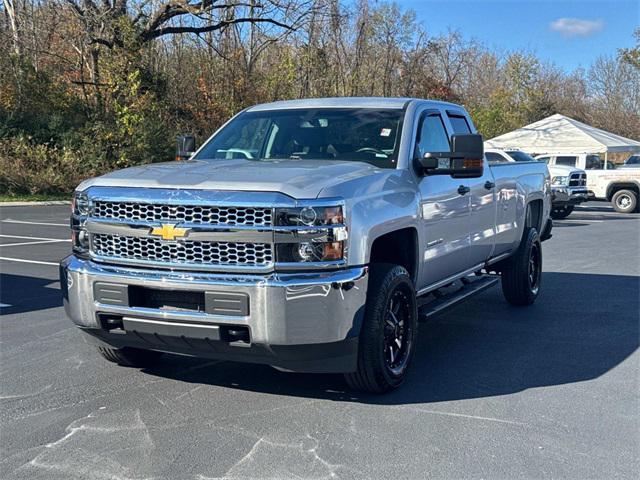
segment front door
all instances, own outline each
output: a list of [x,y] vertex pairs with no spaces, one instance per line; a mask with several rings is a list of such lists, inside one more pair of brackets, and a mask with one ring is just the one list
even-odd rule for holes
[[[423,288],[463,271],[469,267],[469,231],[470,197],[467,191],[469,182],[465,179],[455,179],[448,175],[422,176],[420,183],[423,241],[421,245],[422,265],[418,288]],[[418,128],[415,156],[421,157],[427,152],[450,152],[449,136],[439,111],[427,111],[422,114]]]

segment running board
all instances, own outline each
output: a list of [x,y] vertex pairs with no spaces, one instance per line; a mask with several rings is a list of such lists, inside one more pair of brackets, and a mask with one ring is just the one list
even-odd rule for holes
[[445,287],[418,298],[418,313],[419,321],[425,321],[435,315],[497,284],[500,280],[500,276],[496,275],[484,275],[480,276],[474,276],[464,277],[448,287]]

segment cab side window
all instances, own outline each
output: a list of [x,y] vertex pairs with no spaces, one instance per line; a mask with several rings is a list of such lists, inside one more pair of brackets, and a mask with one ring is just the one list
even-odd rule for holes
[[603,169],[603,164],[599,156],[597,155],[587,155],[585,164],[585,168],[586,170],[593,169]]
[[454,132],[454,134],[471,134],[471,130],[467,121],[465,117],[460,115],[456,115],[448,113],[447,114]]
[[545,164],[549,164],[551,159],[551,157],[546,156],[544,157],[540,157],[536,159],[537,161],[547,163]]
[[422,158],[426,152],[450,152],[449,138],[444,124],[440,115],[436,113],[424,114],[421,120],[416,141],[415,158]]
[[577,158],[574,156],[557,156],[556,159],[555,164],[557,165],[576,166],[576,162]]
[[494,152],[486,152],[485,155],[487,159],[487,160],[490,164],[503,163],[508,163],[508,161],[506,158],[499,154]]

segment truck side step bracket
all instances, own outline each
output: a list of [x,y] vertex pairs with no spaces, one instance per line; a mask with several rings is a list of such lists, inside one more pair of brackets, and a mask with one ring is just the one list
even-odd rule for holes
[[501,280],[499,275],[484,275],[467,277],[456,282],[452,285],[418,298],[418,307],[419,321],[423,322],[460,302],[469,298],[497,284]]

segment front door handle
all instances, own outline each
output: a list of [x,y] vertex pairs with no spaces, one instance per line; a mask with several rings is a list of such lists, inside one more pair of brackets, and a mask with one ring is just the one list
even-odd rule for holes
[[490,181],[486,181],[484,185],[484,188],[488,190],[490,190],[494,188],[495,187],[495,183]]
[[464,195],[470,192],[470,188],[464,185],[460,185],[457,190],[457,191],[460,195]]

